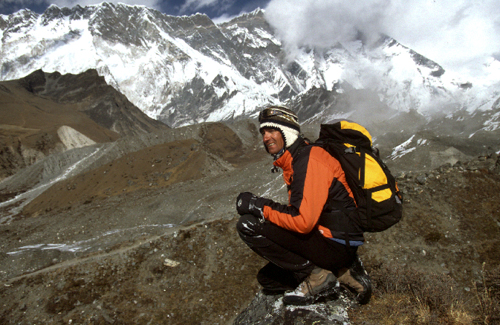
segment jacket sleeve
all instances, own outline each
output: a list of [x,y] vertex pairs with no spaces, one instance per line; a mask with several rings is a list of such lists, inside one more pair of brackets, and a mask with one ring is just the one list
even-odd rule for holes
[[295,232],[304,233],[308,233],[313,230],[317,223],[330,193],[335,194],[339,191],[345,190],[344,184],[339,184],[338,177],[343,173],[341,168],[339,162],[322,149],[317,147],[313,147],[305,154],[299,155],[293,163],[293,179],[291,180],[289,194],[289,205],[285,206],[274,202],[267,205],[263,208],[264,217],[273,223],[281,227]]

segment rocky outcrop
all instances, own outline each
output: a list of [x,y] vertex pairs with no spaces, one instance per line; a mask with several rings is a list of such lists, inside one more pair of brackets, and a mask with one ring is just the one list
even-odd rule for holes
[[347,293],[339,288],[338,296],[332,297],[324,302],[303,306],[283,305],[283,295],[267,295],[259,291],[249,306],[242,311],[234,321],[234,325],[253,325],[276,324],[314,324],[339,325],[349,323],[348,310],[353,304]]

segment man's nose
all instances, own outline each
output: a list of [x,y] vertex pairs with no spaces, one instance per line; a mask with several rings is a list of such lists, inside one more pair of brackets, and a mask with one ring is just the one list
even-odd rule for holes
[[263,141],[267,141],[270,137],[270,133],[266,131],[264,131],[263,135],[262,133]]

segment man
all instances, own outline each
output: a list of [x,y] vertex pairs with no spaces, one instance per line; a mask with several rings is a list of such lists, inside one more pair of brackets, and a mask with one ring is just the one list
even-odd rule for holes
[[367,304],[371,295],[371,285],[370,280],[356,254],[358,248],[364,241],[362,232],[341,210],[331,207],[334,201],[337,208],[340,202],[343,211],[353,210],[357,207],[339,162],[319,146],[309,145],[300,134],[300,128],[297,115],[288,108],[280,106],[271,106],[261,112],[259,116],[260,130],[266,151],[274,157],[274,167],[283,169],[283,178],[288,188],[289,202],[287,206],[248,192],[242,193],[237,197],[237,211],[241,215],[237,225],[238,232],[243,241],[258,254],[271,262],[260,270],[257,277],[265,292],[274,293],[285,293],[283,300],[285,304],[309,304],[336,293],[335,286],[337,280],[356,294],[356,300],[361,304]]

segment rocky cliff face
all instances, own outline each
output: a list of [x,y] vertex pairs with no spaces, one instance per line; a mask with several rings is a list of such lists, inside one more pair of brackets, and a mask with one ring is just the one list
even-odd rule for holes
[[[348,44],[338,44],[332,48],[321,50],[306,48],[299,49],[291,56],[266,20],[265,13],[260,10],[237,17],[229,22],[217,25],[204,15],[176,17],[166,15],[142,6],[104,3],[94,6],[67,8],[52,6],[40,15],[25,10],[9,16],[0,16],[1,48],[1,65],[0,78],[4,80],[21,78],[42,67],[44,71],[77,74],[95,68],[102,77],[149,116],[162,121],[171,126],[178,126],[206,121],[218,121],[253,116],[258,108],[273,103],[292,102],[303,120],[313,117],[324,121],[324,111],[308,106],[306,96],[317,89],[335,93],[341,103],[347,103],[341,110],[344,115],[353,114],[349,107],[363,108],[363,114],[372,115],[382,106],[397,112],[415,111],[425,116],[437,111],[452,112],[462,107],[472,112],[479,108],[488,111],[499,97],[498,88],[481,89],[446,72],[436,63],[422,56],[387,36],[382,35],[378,43],[369,47],[360,39]],[[348,94],[353,89],[363,94],[363,98],[371,97],[370,101],[360,101]],[[481,100],[475,99],[481,93]]]

